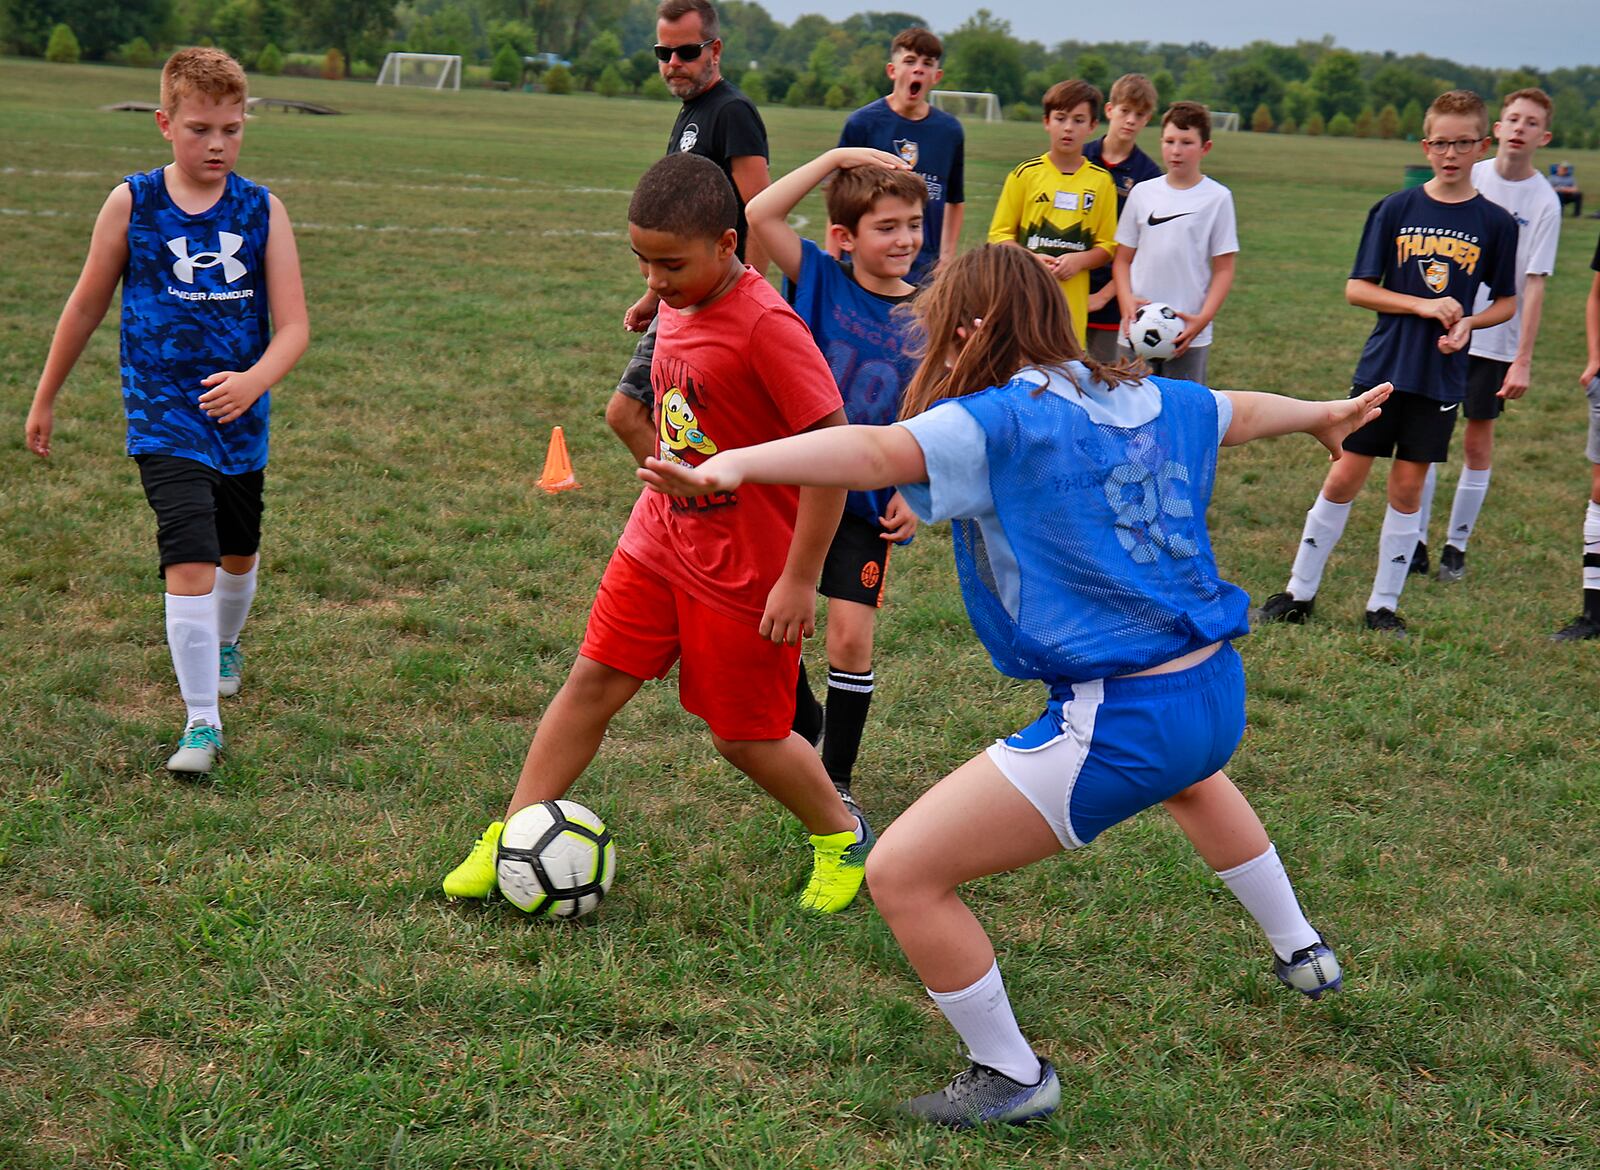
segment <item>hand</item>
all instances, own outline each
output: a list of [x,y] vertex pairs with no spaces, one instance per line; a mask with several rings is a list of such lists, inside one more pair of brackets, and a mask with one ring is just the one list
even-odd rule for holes
[[48,458],[50,454],[50,444],[53,428],[53,406],[35,403],[30,410],[25,425],[25,440],[27,448],[41,458]]
[[247,372],[219,371],[201,380],[201,385],[211,388],[198,399],[201,409],[220,425],[232,422],[249,410],[268,388]]
[[1134,297],[1132,310],[1123,313],[1119,328],[1119,340],[1127,342],[1132,321],[1141,306],[1151,303],[1147,298]]
[[896,490],[886,507],[885,515],[878,519],[884,530],[880,535],[883,540],[899,543],[910,539],[915,533],[918,526],[917,517],[901,494]]
[[1585,367],[1580,377],[1580,384],[1585,391],[1596,377],[1600,375],[1600,361],[1591,361]]
[[1327,404],[1328,417],[1325,423],[1309,432],[1329,450],[1331,461],[1342,457],[1342,443],[1347,436],[1378,417],[1381,413],[1380,406],[1389,396],[1393,388],[1392,383],[1384,382],[1356,397]]
[[816,591],[812,583],[781,577],[769,593],[759,628],[762,637],[781,644],[796,644],[814,632],[815,624]]
[[1206,322],[1197,315],[1174,310],[1176,314],[1186,325],[1177,338],[1173,358],[1181,357],[1187,350],[1195,337],[1205,328]]
[[642,333],[647,331],[650,323],[656,314],[659,304],[659,299],[655,293],[648,291],[626,310],[623,319],[624,330],[631,332]]
[[1470,341],[1472,331],[1471,318],[1464,317],[1452,324],[1438,340],[1438,347],[1441,353],[1448,354],[1456,353],[1468,345]]
[[1115,289],[1114,282],[1109,282],[1100,289],[1089,293],[1087,305],[1089,312],[1096,312],[1108,305],[1115,298]]
[[1049,259],[1047,266],[1058,280],[1067,280],[1080,270],[1080,253],[1066,253]]
[[836,169],[848,169],[865,165],[877,165],[896,170],[912,170],[913,168],[898,155],[868,147],[841,147],[829,152],[829,160]]
[[690,466],[649,456],[635,474],[652,489],[679,498],[692,498],[734,490],[744,482],[735,460],[728,458],[733,452],[713,456],[697,466]]
[[1463,308],[1459,301],[1451,297],[1420,299],[1416,309],[1417,316],[1435,319],[1447,330],[1455,326],[1463,317]]
[[1531,376],[1531,360],[1518,359],[1511,363],[1497,395],[1500,399],[1511,400],[1518,399],[1524,396],[1529,388]]

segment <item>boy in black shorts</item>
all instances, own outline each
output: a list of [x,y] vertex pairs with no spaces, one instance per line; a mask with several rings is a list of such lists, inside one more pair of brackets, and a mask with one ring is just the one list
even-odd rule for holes
[[[1447,459],[1450,438],[1466,392],[1467,345],[1474,330],[1507,321],[1515,311],[1516,225],[1509,213],[1475,192],[1470,169],[1486,149],[1487,111],[1481,97],[1460,89],[1439,96],[1427,111],[1422,147],[1435,175],[1423,186],[1389,195],[1370,211],[1346,291],[1348,302],[1379,314],[1355,372],[1352,395],[1388,380],[1396,387],[1379,417],[1344,440],[1345,457],[1334,462],[1307,517],[1287,588],[1268,598],[1259,615],[1262,620],[1301,623],[1309,618],[1326,563],[1343,531],[1351,505],[1377,458],[1393,458],[1388,479],[1388,506],[1379,541],[1378,566],[1365,617],[1367,628],[1403,637],[1407,626],[1395,611],[1420,534],[1420,501],[1429,466]],[[1481,286],[1492,300],[1480,313],[1469,313]]]

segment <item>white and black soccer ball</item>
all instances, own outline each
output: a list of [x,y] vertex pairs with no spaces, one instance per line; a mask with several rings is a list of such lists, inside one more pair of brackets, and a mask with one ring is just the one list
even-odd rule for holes
[[503,828],[497,852],[496,866],[499,890],[510,903],[529,914],[574,919],[594,911],[610,887],[616,872],[615,849],[610,831],[596,814],[576,801],[558,800],[529,805],[512,816]]
[[1137,309],[1129,325],[1128,340],[1136,355],[1145,360],[1164,360],[1172,357],[1179,337],[1185,327],[1184,321],[1170,305],[1150,301]]

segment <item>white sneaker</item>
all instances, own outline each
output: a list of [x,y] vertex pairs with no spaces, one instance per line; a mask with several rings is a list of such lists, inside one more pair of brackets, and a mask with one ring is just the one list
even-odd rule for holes
[[218,696],[229,697],[237,695],[242,685],[242,650],[237,642],[220,646]]
[[190,775],[199,775],[207,773],[214,767],[223,747],[223,739],[221,730],[202,718],[198,718],[186,727],[180,738],[178,749],[168,760],[166,767],[171,772]]

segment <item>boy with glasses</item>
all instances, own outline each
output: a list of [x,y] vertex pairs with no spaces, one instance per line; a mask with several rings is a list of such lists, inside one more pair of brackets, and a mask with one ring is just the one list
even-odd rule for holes
[[[1301,624],[1310,617],[1324,568],[1345,527],[1351,505],[1377,458],[1393,458],[1388,478],[1388,507],[1380,535],[1378,566],[1365,614],[1366,628],[1404,637],[1407,627],[1395,611],[1421,531],[1419,512],[1424,482],[1431,464],[1445,460],[1458,409],[1467,394],[1467,346],[1474,330],[1500,324],[1515,313],[1517,226],[1510,214],[1474,190],[1471,170],[1486,148],[1487,110],[1480,96],[1459,89],[1437,97],[1425,117],[1423,149],[1435,175],[1424,186],[1388,195],[1370,211],[1345,293],[1348,303],[1378,313],[1355,373],[1352,395],[1389,380],[1395,388],[1380,417],[1348,436],[1308,514],[1287,588],[1268,598],[1260,613],[1261,620]],[[1467,311],[1484,288],[1491,300],[1479,313]]]

